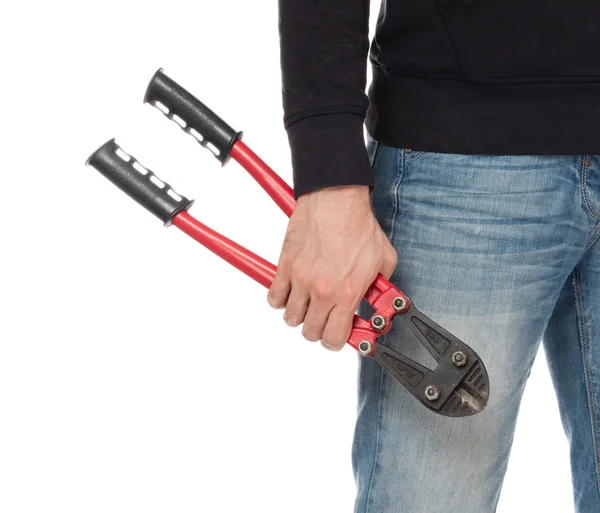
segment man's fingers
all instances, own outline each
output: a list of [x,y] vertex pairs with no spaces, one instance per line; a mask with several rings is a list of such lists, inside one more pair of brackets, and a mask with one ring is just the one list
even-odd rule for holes
[[270,306],[277,309],[283,308],[286,306],[291,289],[291,284],[289,279],[285,273],[282,270],[278,269],[276,276],[267,294],[267,300]]
[[303,322],[309,306],[309,301],[310,297],[306,291],[298,286],[293,285],[287,301],[286,309],[284,313],[284,321],[290,326],[294,327],[299,326]]
[[354,310],[348,308],[337,304],[329,314],[328,320],[322,338],[322,345],[327,349],[335,351],[341,350],[349,339],[352,327],[352,322],[354,315]]
[[309,307],[305,317],[302,333],[305,339],[312,342],[316,342],[322,339],[322,337],[332,306],[322,302],[313,297],[312,297],[309,303]]

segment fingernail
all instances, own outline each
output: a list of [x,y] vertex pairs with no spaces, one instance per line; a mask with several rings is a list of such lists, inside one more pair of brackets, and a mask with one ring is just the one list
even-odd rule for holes
[[285,319],[285,321],[289,326],[294,327],[296,324],[295,320],[293,319]]
[[267,296],[267,301],[269,305],[273,308],[277,309],[282,308],[278,306],[276,300],[270,296]]

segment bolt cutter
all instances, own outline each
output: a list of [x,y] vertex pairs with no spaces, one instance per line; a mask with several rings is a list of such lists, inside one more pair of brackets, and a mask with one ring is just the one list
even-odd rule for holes
[[[378,275],[363,298],[372,306],[373,312],[367,319],[356,314],[348,343],[364,357],[374,359],[428,409],[438,414],[451,417],[466,417],[482,411],[487,404],[489,393],[489,379],[483,362],[471,348],[420,312],[409,298],[382,276]],[[269,288],[277,272],[274,265],[195,219],[188,211],[194,202],[175,192],[171,186],[128,154],[112,139],[92,154],[86,162],[157,217],[167,226],[172,224],[259,283]],[[295,206],[293,190],[242,141],[243,134],[233,129],[205,105],[160,70],[153,76],[146,91],[145,102],[155,107],[208,150],[224,165],[232,158],[247,170],[289,218]],[[437,362],[436,368],[431,370],[385,345],[379,338],[391,330],[392,322],[405,324]]]

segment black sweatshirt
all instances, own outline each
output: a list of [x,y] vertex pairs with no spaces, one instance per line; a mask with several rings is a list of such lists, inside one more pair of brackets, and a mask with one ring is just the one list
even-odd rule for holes
[[374,70],[368,98],[365,93],[367,56],[369,52],[368,26],[369,0],[279,0],[284,122],[290,142],[296,196],[323,187],[352,184],[374,185],[364,143],[363,126],[365,115],[368,134],[387,145],[437,152],[479,154],[600,154],[600,0],[383,0],[369,57]]

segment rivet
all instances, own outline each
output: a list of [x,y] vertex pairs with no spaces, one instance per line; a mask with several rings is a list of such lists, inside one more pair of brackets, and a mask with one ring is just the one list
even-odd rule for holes
[[372,353],[373,349],[372,343],[371,342],[367,340],[362,340],[358,345],[358,349],[360,354],[364,356],[368,356]]
[[380,331],[386,328],[386,321],[384,317],[380,315],[376,315],[371,319],[371,323],[374,329]]
[[425,390],[425,395],[428,400],[433,401],[437,400],[440,396],[440,392],[439,388],[435,385],[429,385]]

